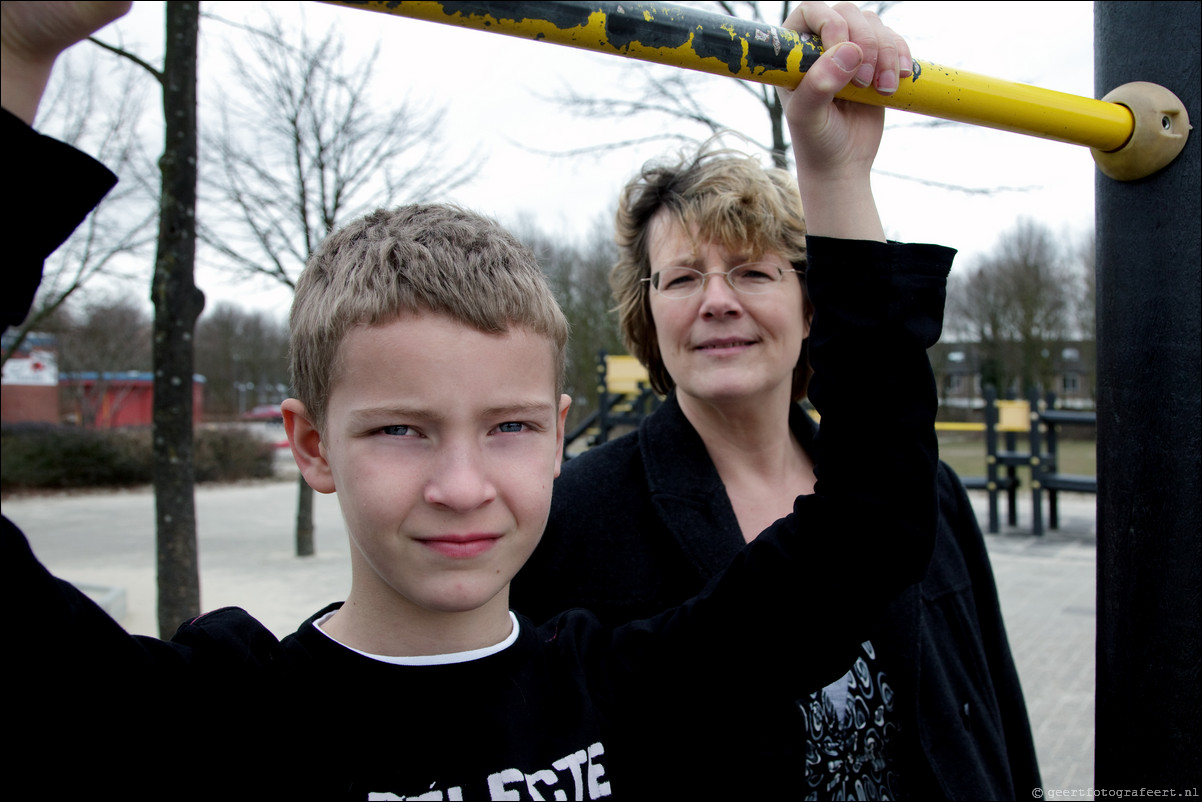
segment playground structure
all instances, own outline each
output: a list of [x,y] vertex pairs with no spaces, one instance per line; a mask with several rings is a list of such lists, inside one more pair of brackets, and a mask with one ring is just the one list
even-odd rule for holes
[[[1095,86],[1107,95],[1097,101],[976,76],[915,60],[915,77],[890,98],[853,90],[841,97],[1090,147],[1100,172],[1096,186],[1098,305],[1098,502],[1095,784],[1099,790],[1195,794],[1202,769],[1202,616],[1202,466],[1199,459],[1202,425],[1202,318],[1198,266],[1202,261],[1202,240],[1198,228],[1202,166],[1196,141],[1189,147],[1189,111],[1202,112],[1197,68],[1200,39],[1198,2],[1117,2],[1095,2]],[[338,4],[528,38],[770,84],[795,86],[821,52],[821,43],[782,28],[662,3],[614,2],[393,2],[338,2]]]
[[[475,2],[446,2],[438,0],[325,0],[334,4],[609,54],[782,87],[794,88],[824,51],[820,39],[781,27],[668,3],[571,0],[479,0]],[[1142,80],[1117,87],[1101,101],[972,73],[915,59],[913,73],[892,96],[883,96],[870,88],[849,87],[837,94],[838,98],[1090,147],[1100,171],[1123,181],[1146,177],[1172,162],[1184,147],[1191,127],[1185,105],[1166,88]]]
[[[1058,444],[1060,427],[1067,425],[1093,427],[1097,423],[1096,413],[1056,409],[1053,393],[1042,397],[1034,390],[1023,400],[998,398],[996,388],[986,387],[985,420],[983,424],[936,424],[937,429],[984,431],[986,476],[982,477],[961,477],[966,488],[985,490],[989,498],[988,531],[993,535],[1000,531],[999,501],[1004,492],[1007,501],[1008,525],[1018,526],[1017,494],[1021,485],[1017,470],[1020,466],[1028,468],[1031,494],[1031,533],[1036,536],[1044,535],[1043,503],[1045,495],[1048,503],[1048,528],[1057,529],[1059,525],[1058,493],[1064,492],[1097,494],[1097,480],[1095,476],[1065,474],[1060,472]],[[1027,439],[1026,449],[1020,449],[1017,441],[1025,435]]]
[[597,358],[597,408],[574,428],[565,434],[565,456],[571,446],[582,437],[586,437],[586,442],[589,447],[606,442],[617,427],[635,426],[658,406],[661,400],[651,389],[647,372],[635,357],[627,355],[610,355],[602,351]]
[[[1010,527],[1018,526],[1018,492],[1022,485],[1017,469],[1028,468],[1032,510],[1031,531],[1036,537],[1044,534],[1043,504],[1047,498],[1047,527],[1054,530],[1059,526],[1058,493],[1065,492],[1097,494],[1097,477],[1060,473],[1059,433],[1062,426],[1095,427],[1096,413],[1057,409],[1055,396],[1032,391],[1026,399],[999,398],[996,389],[990,385],[985,391],[984,422],[936,422],[936,430],[983,433],[983,476],[961,476],[965,488],[988,492],[988,533],[995,534],[1001,530],[1000,506],[1003,495],[1007,503],[1007,522]],[[646,369],[633,356],[599,353],[597,363],[597,408],[565,435],[565,451],[583,437],[588,448],[608,441],[619,427],[637,427],[641,420],[657,408],[662,399],[652,391]],[[1019,438],[1026,437],[1026,448],[1019,448]],[[808,407],[807,412],[817,420],[817,413]]]

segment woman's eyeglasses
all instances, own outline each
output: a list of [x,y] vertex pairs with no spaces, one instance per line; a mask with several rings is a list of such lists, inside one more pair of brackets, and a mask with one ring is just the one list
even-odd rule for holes
[[665,268],[640,281],[649,283],[658,294],[671,299],[685,299],[702,291],[708,278],[712,276],[722,276],[733,290],[741,294],[756,295],[768,293],[780,283],[786,273],[802,273],[795,269],[784,270],[769,262],[752,262],[739,265],[725,272],[719,271],[705,273],[689,267],[673,266]]

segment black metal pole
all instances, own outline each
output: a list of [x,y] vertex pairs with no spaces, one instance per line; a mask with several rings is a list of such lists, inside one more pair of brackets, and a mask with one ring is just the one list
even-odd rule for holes
[[[1197,791],[1202,770],[1202,515],[1200,372],[1200,166],[1198,137],[1192,136],[1175,162],[1147,179],[1119,182],[1097,175],[1098,515],[1095,780],[1097,789]],[[1159,83],[1178,95],[1195,121],[1199,118],[1199,2],[1099,2],[1095,4],[1095,91],[1099,97],[1118,85],[1135,80]]]

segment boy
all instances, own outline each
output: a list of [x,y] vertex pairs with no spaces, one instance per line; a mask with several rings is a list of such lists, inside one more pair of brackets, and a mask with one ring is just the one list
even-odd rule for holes
[[[539,628],[508,611],[508,585],[541,536],[560,459],[568,399],[560,393],[566,325],[530,252],[493,222],[450,206],[418,205],[370,214],[324,240],[299,282],[290,326],[295,397],[283,405],[289,443],[306,480],[319,492],[338,492],[352,547],[352,585],[346,600],[320,611],[282,642],[241,609],[216,610],[182,626],[169,643],[126,635],[75,589],[49,576],[7,518],[3,527],[4,570],[16,657],[17,719],[29,751],[59,783],[121,788],[128,794],[404,799],[561,799],[756,795],[758,768],[781,756],[741,752],[739,732],[759,725],[772,700],[794,698],[844,673],[866,625],[887,599],[921,575],[933,529],[934,385],[924,351],[938,336],[946,258],[895,270],[872,255],[863,265],[809,267],[814,306],[812,399],[824,416],[817,493],[797,498],[794,514],[769,527],[705,593],[655,618],[608,630],[584,611],[572,611]],[[841,565],[855,555],[866,587],[853,603],[833,605],[839,572],[803,568]],[[79,725],[93,717],[120,724],[124,737],[77,743]],[[876,455],[883,480],[864,480],[861,462],[886,437],[892,447]],[[884,385],[899,399],[878,410],[873,391]],[[854,549],[834,533],[850,528],[860,535]],[[751,685],[738,682],[750,665],[759,673]]]
[[[508,611],[508,583],[538,543],[549,508],[551,483],[559,468],[568,398],[559,393],[567,328],[531,253],[496,224],[455,207],[425,205],[375,213],[326,238],[298,283],[291,324],[295,397],[282,405],[289,440],[304,477],[318,492],[338,492],[352,547],[352,585],[345,602],[324,609],[281,643],[242,610],[218,610],[181,627],[171,644],[126,638],[112,628],[99,633],[90,612],[59,616],[41,612],[65,603],[86,610],[88,604],[46,578],[27,582],[25,603],[44,629],[85,638],[97,662],[109,662],[107,683],[122,690],[138,731],[154,720],[152,695],[175,700],[191,685],[183,711],[199,718],[202,738],[242,731],[243,748],[281,759],[316,748],[315,763],[298,776],[276,777],[267,785],[327,797],[391,793],[396,798],[592,798],[755,788],[754,765],[777,756],[738,754],[734,734],[755,725],[767,698],[808,688],[844,671],[870,607],[825,606],[837,580],[800,571],[799,565],[834,565],[842,539],[823,535],[852,525],[882,552],[877,600],[901,586],[889,569],[920,566],[918,535],[902,525],[932,510],[928,456],[909,422],[893,421],[892,434],[909,440],[894,473],[899,488],[926,488],[925,506],[921,492],[885,493],[890,509],[856,508],[881,503],[832,475],[830,494],[798,498],[797,513],[764,535],[713,589],[674,612],[608,632],[579,610],[538,629]],[[787,627],[800,610],[820,611],[825,640],[811,645]],[[730,683],[754,665],[803,666],[794,676],[760,675],[754,688]],[[911,370],[924,359],[921,348],[881,347]],[[843,450],[863,454],[862,426],[881,437],[876,426],[854,422]],[[703,692],[711,702],[722,684],[730,688],[726,703],[694,710]],[[838,431],[839,404],[832,401],[823,432]],[[235,788],[247,791],[265,778],[253,774]],[[816,347],[816,387],[826,364]],[[840,383],[855,393],[858,382],[845,376]]]

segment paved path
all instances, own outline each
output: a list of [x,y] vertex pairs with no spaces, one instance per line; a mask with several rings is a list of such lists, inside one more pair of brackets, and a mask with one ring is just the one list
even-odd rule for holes
[[[999,534],[986,536],[1010,643],[1023,686],[1045,788],[1056,790],[1093,788],[1096,600],[1096,501],[1093,495],[1060,494],[1060,528],[1035,539],[1030,533],[1030,503],[1019,500],[1018,528],[1003,527]],[[971,495],[983,530],[988,519],[986,493],[973,491]],[[1021,800],[1025,790],[1016,789]]]
[[[1089,788],[1093,783],[1093,746],[1095,562],[1096,533],[1093,496],[1062,496],[1060,530],[1037,539],[1019,528],[987,537],[1010,639],[1024,688],[1047,789]],[[317,495],[315,506],[317,556],[303,560],[292,557],[292,533],[297,485],[290,480],[199,488],[196,495],[204,608],[243,605],[280,637],[293,631],[302,620],[329,602],[342,599],[349,584],[349,550],[335,497]],[[149,490],[6,499],[2,511],[28,533],[35,552],[54,573],[77,584],[125,589],[123,625],[133,633],[156,634],[153,499]],[[985,495],[972,493],[980,521],[986,520]],[[1030,526],[1029,509],[1020,506],[1019,522]],[[1029,789],[1018,789],[1019,799],[1028,798]]]

